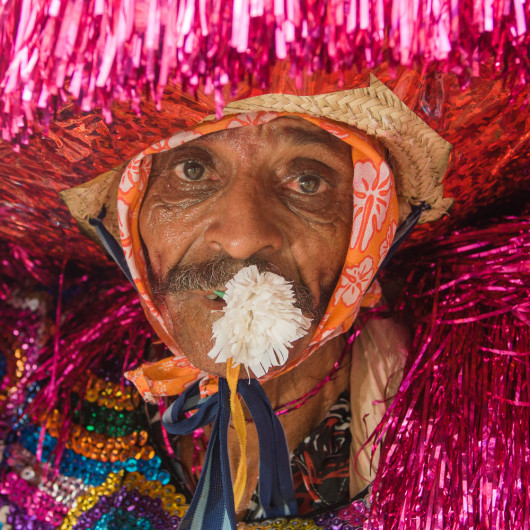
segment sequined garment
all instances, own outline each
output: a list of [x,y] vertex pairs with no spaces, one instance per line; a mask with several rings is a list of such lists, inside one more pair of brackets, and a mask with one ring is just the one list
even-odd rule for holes
[[[112,380],[107,373],[105,378],[92,374],[88,385],[84,390],[78,385],[72,399],[72,426],[57,466],[58,474],[54,474],[55,450],[64,420],[56,408],[49,417],[34,421],[25,416],[18,422],[4,414],[3,421],[13,421],[13,428],[2,447],[2,479],[0,483],[0,521],[3,529],[13,528],[18,530],[59,528],[64,529],[176,529],[187,508],[190,494],[182,469],[159,444],[162,434],[154,414],[148,421],[135,389]],[[299,503],[307,508],[323,507],[328,511],[312,518],[277,519],[273,521],[239,523],[240,528],[317,528],[350,529],[360,527],[368,514],[368,501],[362,498],[347,503],[349,437],[349,402],[346,392],[332,408],[320,426],[294,450],[293,464]],[[20,349],[14,352],[3,351],[0,366],[5,383],[20,360]],[[314,476],[309,472],[323,446],[334,449],[327,460],[321,463],[320,475]],[[329,506],[339,499],[344,500],[345,507],[329,511]],[[46,467],[36,459],[37,454],[50,465]],[[334,466],[323,465],[331,459],[339,464]],[[31,401],[35,389],[24,398]],[[308,496],[307,483],[312,491]]]

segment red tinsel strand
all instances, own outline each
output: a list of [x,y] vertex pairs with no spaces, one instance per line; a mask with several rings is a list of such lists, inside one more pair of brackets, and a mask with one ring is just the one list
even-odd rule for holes
[[530,329],[528,316],[530,311],[530,219],[510,219],[485,229],[468,230],[453,234],[413,253],[406,253],[394,273],[402,274],[414,263],[400,308],[403,315],[414,318],[414,338],[403,381],[397,396],[377,430],[376,437],[382,444],[381,460],[373,491],[372,521],[375,528],[528,528],[530,524],[530,448],[528,442],[528,426],[530,422]]
[[50,383],[47,389],[48,394],[47,397],[50,402],[54,403],[56,399],[57,364],[60,354],[59,350],[61,322],[61,316],[63,292],[65,268],[66,264],[66,259],[63,260],[59,277],[59,282],[57,299],[55,325],[53,345],[53,358]]
[[530,68],[528,56],[528,38],[529,5],[521,0],[507,2],[447,0],[409,2],[405,0],[316,1],[272,0],[222,2],[218,0],[190,0],[151,2],[140,0],[103,0],[99,2],[78,2],[74,0],[36,1],[5,2],[0,9],[0,124],[3,139],[24,143],[32,132],[33,124],[46,125],[50,116],[71,97],[84,112],[99,106],[107,121],[112,120],[111,107],[114,100],[126,101],[139,113],[141,96],[145,93],[160,106],[162,94],[169,83],[179,83],[191,93],[201,90],[206,94],[214,92],[218,113],[224,104],[223,86],[233,90],[243,82],[269,88],[271,67],[276,61],[289,60],[293,77],[300,86],[302,76],[323,70],[336,72],[373,66],[382,62],[385,49],[395,65],[425,65],[438,62],[442,70],[456,73],[465,87],[473,77],[492,74],[507,77],[511,88],[524,89]]

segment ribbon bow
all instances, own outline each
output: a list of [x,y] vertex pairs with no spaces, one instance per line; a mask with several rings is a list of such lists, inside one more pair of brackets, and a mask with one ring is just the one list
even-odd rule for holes
[[[188,511],[178,529],[209,530],[213,528],[224,530],[236,529],[237,525],[228,452],[227,440],[230,417],[230,391],[226,378],[219,378],[219,393],[201,399],[198,381],[189,387],[163,414],[162,424],[170,434],[186,435],[205,425],[215,421],[208,445],[205,461],[199,482]],[[238,381],[237,390],[245,402],[255,423],[258,435],[259,447],[259,498],[267,518],[297,515],[297,506],[290,468],[288,448],[282,425],[276,416],[265,393],[256,379]],[[196,411],[191,417],[185,417],[185,412]]]

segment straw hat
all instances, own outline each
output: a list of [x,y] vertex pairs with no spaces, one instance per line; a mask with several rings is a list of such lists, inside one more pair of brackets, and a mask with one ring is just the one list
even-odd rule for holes
[[[289,112],[334,120],[357,128],[378,139],[388,151],[390,163],[396,176],[396,185],[399,199],[400,221],[407,216],[413,205],[424,203],[428,208],[421,214],[420,223],[436,220],[448,211],[454,200],[443,197],[443,178],[447,168],[451,145],[446,141],[412,111],[390,90],[373,75],[370,76],[370,86],[366,87],[312,96],[302,96],[283,94],[267,94],[231,102],[223,110],[224,115],[261,111]],[[126,162],[118,167],[80,186],[61,192],[61,196],[86,235],[99,243],[97,234],[87,219],[99,216],[103,206],[107,210],[103,223],[115,238],[120,241],[116,211],[117,191],[120,178]],[[216,116],[208,116],[204,120],[213,120]]]

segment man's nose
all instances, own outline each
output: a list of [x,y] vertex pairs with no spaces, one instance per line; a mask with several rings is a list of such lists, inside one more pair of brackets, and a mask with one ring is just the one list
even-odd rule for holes
[[234,182],[226,189],[212,206],[213,210],[209,213],[210,221],[204,235],[206,243],[216,252],[223,251],[235,259],[246,259],[255,254],[270,256],[282,248],[284,237],[270,203],[274,201],[258,184],[250,182],[245,179],[241,182]]

